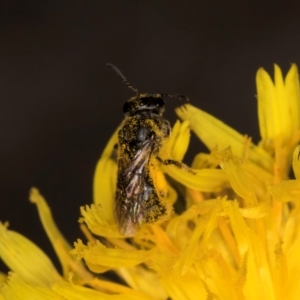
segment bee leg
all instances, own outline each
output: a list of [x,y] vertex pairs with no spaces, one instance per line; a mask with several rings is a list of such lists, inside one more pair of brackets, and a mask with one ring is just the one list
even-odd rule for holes
[[184,165],[186,169],[187,167],[187,166],[180,162],[175,160],[169,159],[163,160],[162,158],[158,157],[157,158],[161,163],[165,165],[169,165],[171,164],[176,166],[180,168],[184,168]]
[[146,209],[146,212],[149,212],[157,208],[159,206],[156,205],[154,205]]
[[188,166],[181,162],[175,160],[169,159],[163,160],[163,159],[159,157],[155,157],[159,160],[158,161],[165,165],[174,165],[179,168],[182,169],[183,169],[194,174],[194,173]]
[[116,143],[113,148],[116,150],[118,150],[118,144]]
[[138,219],[140,210],[140,204],[136,202],[133,205],[132,216],[133,222],[134,224],[138,223]]

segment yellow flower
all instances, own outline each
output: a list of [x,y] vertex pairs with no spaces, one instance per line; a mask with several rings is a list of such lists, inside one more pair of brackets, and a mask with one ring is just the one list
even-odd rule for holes
[[[80,222],[88,240],[87,245],[79,239],[70,253],[71,248],[56,227],[44,199],[36,190],[32,191],[31,200],[36,203],[45,229],[63,266],[63,274],[59,275],[45,254],[27,239],[16,233],[8,230],[5,226],[0,227],[0,256],[13,272],[0,288],[0,299],[198,299],[275,299],[300,299],[300,289],[298,285],[298,275],[300,271],[300,217],[300,151],[299,140],[300,118],[300,97],[297,67],[293,65],[284,80],[278,66],[275,66],[274,82],[262,68],[258,71],[256,81],[261,142],[256,146],[249,137],[244,136],[207,113],[191,105],[185,105],[175,110],[182,121],[175,124],[171,138],[165,143],[161,156],[181,161],[188,147],[190,127],[210,150],[210,154],[199,153],[195,158],[190,171],[180,169],[175,166],[162,166],[163,172],[180,184],[178,190],[185,191],[181,196],[185,199],[186,209],[173,215],[164,224],[144,225],[134,237],[126,239],[119,234],[114,218],[113,210],[117,167],[114,157],[114,146],[117,140],[117,130],[106,147],[97,165],[94,180],[94,204],[81,209],[82,216]],[[92,272],[102,274],[109,270],[115,272],[128,286],[97,278]],[[178,197],[175,189],[168,185],[169,191],[168,201],[173,204]],[[83,259],[90,271],[81,264],[75,262],[73,256]],[[292,167],[296,179],[287,178]],[[91,233],[102,237],[97,240]]]
[[280,68],[275,64],[274,84],[269,75],[262,69],[258,70],[256,78],[258,97],[258,111],[260,130],[262,140],[260,146],[265,149],[272,155],[274,152],[275,166],[275,172],[276,180],[287,177],[292,153],[294,148],[297,144],[299,139],[300,117],[300,104],[298,100],[300,96],[298,72],[296,65],[292,65],[284,81]]

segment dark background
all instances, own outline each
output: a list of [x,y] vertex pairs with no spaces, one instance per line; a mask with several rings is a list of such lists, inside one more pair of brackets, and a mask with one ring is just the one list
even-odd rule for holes
[[[1,141],[0,160],[0,220],[9,221],[12,229],[20,232],[39,244],[50,256],[55,256],[40,224],[35,206],[28,202],[28,191],[31,186],[37,186],[47,199],[59,227],[71,243],[80,236],[78,226],[79,206],[92,203],[92,180],[95,165],[108,139],[123,117],[122,108],[124,101],[134,94],[104,65],[108,62],[115,64],[133,85],[143,92],[160,92],[184,94],[190,98],[191,103],[218,117],[244,134],[249,133],[257,143],[259,136],[257,124],[255,78],[256,70],[262,66],[273,73],[273,62],[278,63],[286,73],[292,61],[300,65],[300,5],[296,2],[280,1],[101,1],[0,1],[0,137]],[[174,108],[182,103],[175,99],[167,99],[166,117],[173,122],[175,118]],[[204,149],[195,138],[192,143],[192,155]],[[191,162],[191,155],[186,161]]]

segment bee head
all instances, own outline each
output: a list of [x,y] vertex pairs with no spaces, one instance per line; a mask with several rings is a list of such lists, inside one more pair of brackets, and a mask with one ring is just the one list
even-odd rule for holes
[[165,102],[163,99],[161,94],[137,94],[137,95],[131,98],[124,104],[123,108],[123,112],[130,115],[143,111],[147,111],[160,115],[164,112],[164,108]]
[[165,103],[163,99],[165,97],[174,97],[188,101],[188,98],[182,95],[176,94],[140,94],[137,89],[132,86],[118,68],[113,65],[108,63],[107,66],[111,68],[123,81],[129,89],[133,90],[137,94],[131,98],[124,104],[123,108],[123,112],[126,114],[132,115],[139,112],[146,111],[156,114],[161,115],[164,111],[164,107]]

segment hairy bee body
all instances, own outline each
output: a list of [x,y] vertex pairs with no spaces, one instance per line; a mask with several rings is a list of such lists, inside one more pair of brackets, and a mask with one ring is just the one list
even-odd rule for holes
[[[119,224],[120,232],[127,236],[133,236],[143,223],[152,223],[166,218],[169,214],[171,209],[166,202],[167,190],[164,176],[158,167],[158,162],[157,157],[162,146],[165,140],[171,134],[171,128],[169,122],[162,117],[156,110],[152,111],[139,110],[130,114],[126,117],[118,134],[118,169],[115,212],[116,214],[116,219]],[[147,94],[143,94],[136,97],[131,98],[130,103],[146,99],[151,99]],[[150,101],[155,102],[160,98],[153,98]]]
[[137,94],[128,100],[123,107],[125,118],[118,134],[118,141],[116,148],[118,153],[117,158],[118,167],[117,182],[115,201],[115,218],[119,228],[120,233],[126,236],[133,236],[140,228],[142,224],[163,221],[170,215],[171,210],[171,206],[166,199],[168,194],[167,184],[163,174],[159,167],[159,163],[168,164],[173,164],[181,168],[181,163],[170,159],[166,160],[161,159],[159,155],[165,141],[171,135],[171,128],[169,122],[162,117],[164,110],[165,103],[162,97],[174,97],[188,99],[182,95],[158,94],[141,94],[129,83],[121,72],[114,65],[106,64],[120,77],[126,85]]

